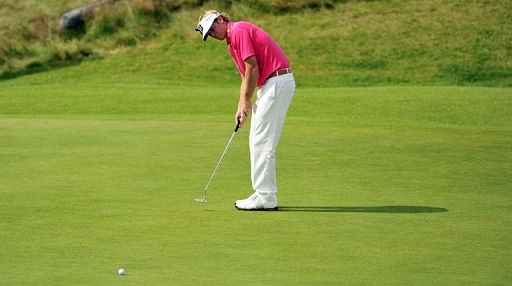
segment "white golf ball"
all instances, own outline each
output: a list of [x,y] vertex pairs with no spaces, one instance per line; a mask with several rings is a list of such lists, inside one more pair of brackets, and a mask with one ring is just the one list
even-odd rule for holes
[[118,271],[118,274],[121,275],[125,275],[126,273],[126,272],[124,268],[120,268]]

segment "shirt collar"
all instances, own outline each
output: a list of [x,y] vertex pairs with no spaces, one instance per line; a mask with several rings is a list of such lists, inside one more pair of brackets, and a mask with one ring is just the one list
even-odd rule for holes
[[229,21],[227,25],[226,36],[226,41],[227,45],[230,45],[231,43],[231,35],[233,26],[233,22]]

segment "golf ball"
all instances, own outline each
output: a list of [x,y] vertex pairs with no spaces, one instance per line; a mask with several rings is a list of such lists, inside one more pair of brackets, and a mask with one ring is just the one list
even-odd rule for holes
[[125,275],[126,273],[126,272],[124,268],[120,268],[118,271],[118,274],[121,275]]

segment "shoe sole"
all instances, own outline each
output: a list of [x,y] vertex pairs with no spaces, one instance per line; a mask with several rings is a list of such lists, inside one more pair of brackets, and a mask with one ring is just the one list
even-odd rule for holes
[[274,208],[270,208],[254,209],[245,209],[237,207],[235,203],[235,207],[237,210],[244,211],[278,211],[279,208],[277,206]]

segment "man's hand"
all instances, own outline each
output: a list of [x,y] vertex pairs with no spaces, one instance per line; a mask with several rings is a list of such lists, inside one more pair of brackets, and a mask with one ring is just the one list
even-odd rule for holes
[[239,103],[238,109],[236,113],[235,120],[237,122],[239,122],[241,128],[243,126],[246,121],[247,118],[252,109],[252,104],[250,100],[248,101],[243,101]]

